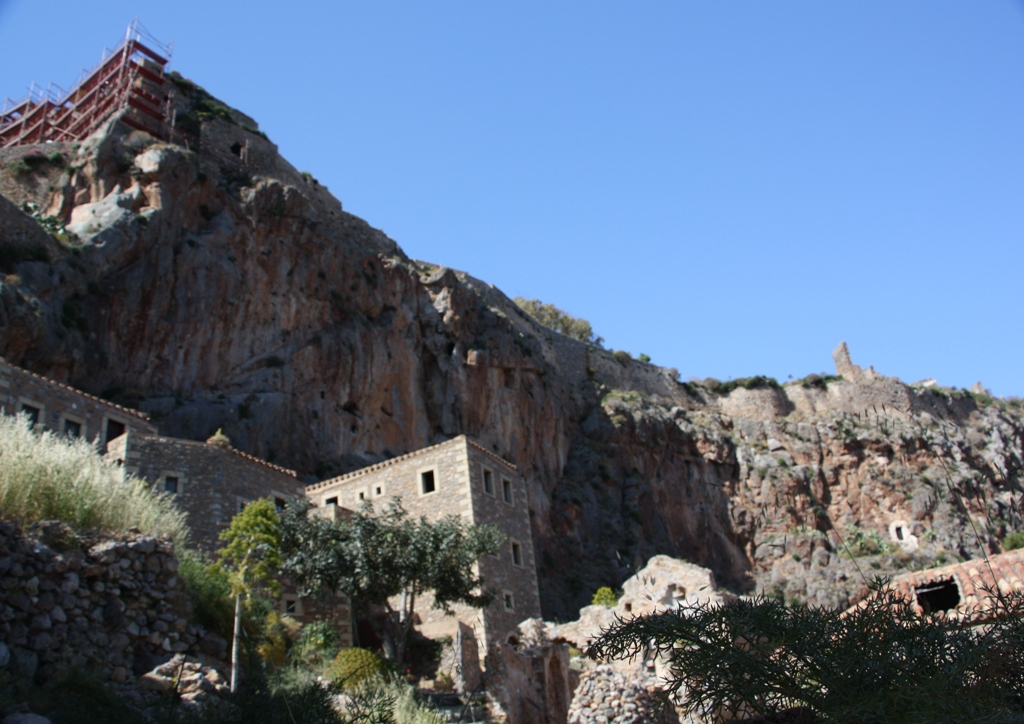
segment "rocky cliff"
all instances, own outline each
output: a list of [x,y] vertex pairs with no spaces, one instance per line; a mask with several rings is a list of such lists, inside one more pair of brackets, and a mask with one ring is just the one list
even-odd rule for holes
[[466,433],[520,466],[529,483],[545,617],[570,619],[598,586],[618,584],[658,552],[707,565],[726,586],[818,602],[842,602],[874,574],[997,549],[1002,535],[1019,525],[1015,496],[1024,425],[1019,404],[982,395],[906,384],[854,366],[841,349],[836,377],[813,376],[781,388],[769,380],[681,383],[678,374],[563,337],[533,322],[497,289],[462,272],[412,260],[391,239],[350,214],[312,176],[295,171],[241,113],[194,114],[197,88],[180,82],[179,118],[191,119],[195,136],[177,146],[113,122],[80,146],[25,147],[0,155],[0,354],[22,366],[149,412],[164,433],[201,440],[220,427],[246,452],[298,469],[311,481]]

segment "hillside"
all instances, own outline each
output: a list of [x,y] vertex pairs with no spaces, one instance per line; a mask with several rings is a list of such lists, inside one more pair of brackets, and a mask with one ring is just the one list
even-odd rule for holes
[[[834,377],[813,376],[782,387],[770,380],[682,383],[677,373],[570,339],[536,324],[499,290],[465,273],[408,258],[395,242],[348,212],[314,178],[291,167],[250,118],[216,103],[188,81],[179,80],[178,117],[189,119],[201,143],[179,147],[114,122],[78,147],[53,144],[0,151],[0,353],[19,365],[148,412],[166,434],[202,440],[221,427],[241,450],[292,467],[313,481],[466,433],[518,465],[528,481],[545,616],[570,619],[600,585],[617,585],[658,552],[709,566],[727,586],[820,603],[842,603],[863,586],[865,576],[976,556],[1019,526],[1017,468],[1024,457],[1024,417],[1019,403],[961,391],[911,385],[854,366],[841,346]],[[890,527],[899,523],[905,549],[891,543]],[[33,203],[42,224],[19,209]],[[860,558],[843,555],[840,535]]]

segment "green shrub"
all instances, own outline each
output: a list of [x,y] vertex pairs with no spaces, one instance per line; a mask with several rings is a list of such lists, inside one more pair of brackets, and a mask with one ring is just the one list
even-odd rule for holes
[[878,531],[866,531],[854,526],[847,526],[843,539],[846,545],[846,552],[853,558],[878,555],[892,552],[897,547],[892,543],[884,539]]
[[71,439],[48,432],[38,433],[31,429],[27,417],[0,416],[0,517],[22,521],[58,520],[78,529],[97,529],[103,532],[125,532],[134,526],[151,535],[168,535],[181,550],[186,543],[189,534],[184,515],[169,496],[155,492],[146,482],[124,475],[124,470],[113,461],[103,458],[91,443],[83,439]]
[[628,351],[622,350],[617,350],[612,353],[613,358],[623,366],[627,366],[634,360]]
[[1019,722],[1024,711],[1024,598],[1018,593],[1002,597],[995,608],[962,617],[922,616],[916,612],[910,600],[877,579],[867,600],[855,609],[795,606],[760,597],[719,604],[706,604],[616,622],[600,636],[588,653],[601,659],[647,657],[653,649],[670,663],[664,683],[664,697],[680,694],[684,713],[717,720],[763,716],[772,721],[793,721],[797,718],[768,718],[799,708],[801,721],[859,724],[863,722],[899,722],[907,724],[942,722]]
[[592,599],[592,605],[599,605],[611,608],[615,607],[618,602],[618,598],[610,587],[600,587],[595,593]]
[[353,689],[364,683],[373,679],[383,677],[386,671],[386,666],[383,660],[371,651],[357,647],[341,650],[335,658],[331,668],[332,679],[345,689]]
[[1010,551],[1024,548],[1024,531],[1016,531],[1007,535],[1002,542],[1002,547],[1004,551]]
[[553,305],[544,303],[536,299],[526,299],[522,297],[515,297],[513,301],[528,315],[540,324],[579,341],[586,342],[601,346],[603,339],[595,335],[590,322],[584,319],[575,317]]
[[226,571],[201,553],[190,549],[179,554],[179,575],[193,595],[193,610],[196,621],[226,639],[230,639],[233,633],[234,600]]
[[722,383],[715,387],[707,386],[718,394],[725,395],[738,388],[748,389],[746,390],[769,388],[779,389],[780,385],[775,378],[759,375],[747,378],[739,378]]

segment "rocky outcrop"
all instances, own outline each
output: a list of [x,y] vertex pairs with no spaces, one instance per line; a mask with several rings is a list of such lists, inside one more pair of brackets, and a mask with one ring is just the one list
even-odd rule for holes
[[[199,145],[169,145],[113,122],[77,149],[50,144],[69,162],[39,183],[33,176],[0,171],[0,190],[16,206],[29,199],[80,236],[77,243],[52,244],[47,259],[23,259],[9,269],[19,280],[0,289],[0,354],[19,365],[149,412],[164,434],[202,440],[221,427],[240,450],[299,470],[312,481],[466,433],[518,466],[528,481],[542,604],[546,618],[570,618],[598,587],[623,582],[656,553],[710,567],[721,584],[737,591],[760,589],[812,603],[843,603],[864,581],[859,560],[843,553],[847,538],[879,547],[868,568],[885,573],[997,547],[1001,534],[1020,525],[1007,477],[1023,457],[1021,407],[980,394],[912,386],[854,365],[845,346],[837,350],[838,377],[814,375],[783,387],[758,380],[680,383],[676,373],[564,337],[535,323],[498,290],[464,273],[409,259],[391,239],[343,210],[324,188],[286,163],[265,138],[221,116],[198,121]],[[912,554],[882,549],[896,520],[920,543]]]
[[100,677],[116,682],[128,681],[178,652],[196,650],[204,631],[189,622],[190,602],[177,572],[177,563],[171,542],[136,533],[110,538],[82,539],[61,523],[37,523],[24,532],[5,522],[0,524],[0,669],[14,680],[41,682],[74,668],[86,668]]

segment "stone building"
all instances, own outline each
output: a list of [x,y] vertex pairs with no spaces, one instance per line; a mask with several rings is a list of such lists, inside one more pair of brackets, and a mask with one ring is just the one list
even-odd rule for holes
[[454,617],[433,609],[430,598],[417,605],[419,629],[426,636],[433,638],[447,635],[464,639],[467,625],[476,639],[478,651],[485,656],[489,646],[513,635],[520,621],[541,615],[529,513],[528,489],[516,466],[463,435],[451,440],[306,487],[306,494],[316,506],[356,509],[368,502],[376,510],[397,496],[411,516],[436,520],[455,513],[471,524],[494,524],[507,538],[496,556],[485,556],[478,564],[479,575],[499,592],[496,603],[482,610],[456,605]]
[[[187,516],[193,542],[202,551],[212,553],[222,546],[218,536],[246,504],[260,498],[269,498],[279,506],[303,496],[304,488],[293,471],[271,464],[239,451],[205,443],[161,436],[145,415],[109,402],[15,366],[0,357],[0,414],[27,414],[36,425],[54,432],[97,442],[109,457],[120,462],[127,473],[145,480],[158,490],[172,494]],[[299,598],[286,582],[280,603],[281,611],[305,622],[314,618],[334,619],[343,644],[350,645],[352,639],[349,601],[340,596],[324,602]]]
[[271,498],[280,509],[289,501],[303,497],[304,487],[298,480],[294,471],[266,462],[237,450],[201,442],[154,435],[129,433],[109,442],[107,454],[123,464],[125,472],[146,480],[159,490],[171,494],[187,514],[193,542],[204,552],[213,553],[223,545],[219,538],[220,533],[228,527],[232,518],[248,504],[260,498]]
[[100,442],[101,447],[126,432],[153,434],[158,432],[146,415],[101,399],[15,366],[0,357],[0,413],[11,415],[21,413],[28,415],[33,423],[53,432]]

